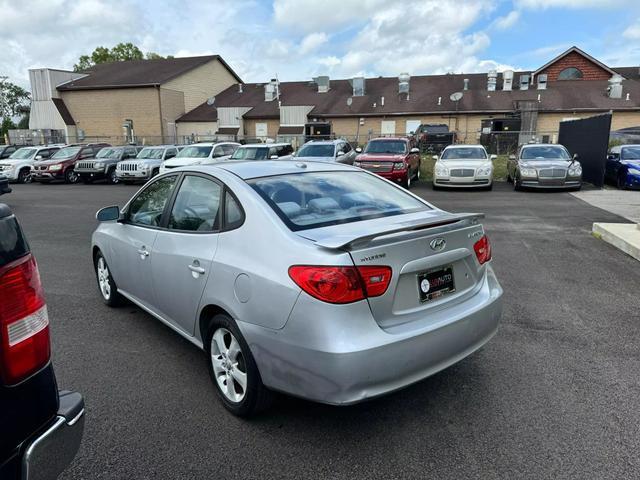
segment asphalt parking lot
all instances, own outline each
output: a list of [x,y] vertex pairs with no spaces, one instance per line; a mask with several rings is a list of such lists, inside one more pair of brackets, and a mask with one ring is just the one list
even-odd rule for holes
[[103,305],[95,285],[89,249],[95,211],[104,205],[123,204],[137,188],[120,185],[16,185],[12,194],[0,198],[18,214],[39,262],[51,316],[54,360],[59,386],[84,393],[87,410],[84,443],[63,479],[327,478],[334,479],[459,478],[640,478],[640,270],[638,263],[609,245],[590,236],[592,222],[622,221],[619,217],[585,203],[567,193],[513,192],[508,184],[497,184],[493,192],[435,192],[421,184],[413,190],[447,210],[486,212],[485,226],[493,245],[494,267],[505,290],[505,309],[499,334],[482,350],[445,371],[395,394],[352,407],[328,407],[282,396],[269,412],[249,421],[232,417],[219,403],[207,373],[204,354],[135,306],[114,310]]

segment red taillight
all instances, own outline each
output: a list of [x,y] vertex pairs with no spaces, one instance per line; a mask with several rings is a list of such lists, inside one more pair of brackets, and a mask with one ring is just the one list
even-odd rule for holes
[[363,267],[323,266],[291,266],[289,270],[289,275],[296,284],[308,294],[318,299],[329,303],[342,304],[350,303],[370,297],[382,295],[386,290],[390,281],[392,271],[390,267],[370,266]]
[[30,254],[22,259],[5,267],[0,273],[0,375],[5,384],[16,384],[48,363],[50,356],[49,322],[36,261]]
[[491,246],[488,238],[485,234],[483,237],[474,244],[474,250],[478,260],[481,265],[492,259],[491,258],[492,256],[491,250]]

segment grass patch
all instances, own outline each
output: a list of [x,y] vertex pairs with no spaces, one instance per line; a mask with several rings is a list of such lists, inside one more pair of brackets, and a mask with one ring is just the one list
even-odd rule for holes
[[[505,181],[507,174],[507,165],[508,155],[500,155],[497,159],[493,161],[494,171],[494,181]],[[422,155],[421,164],[421,178],[426,181],[431,181],[433,177],[433,172],[435,161],[431,155]]]

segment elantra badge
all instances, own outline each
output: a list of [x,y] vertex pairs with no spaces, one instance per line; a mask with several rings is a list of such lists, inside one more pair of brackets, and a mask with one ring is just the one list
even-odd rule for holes
[[430,241],[430,248],[435,251],[440,251],[444,249],[446,245],[446,242],[444,238],[437,238]]

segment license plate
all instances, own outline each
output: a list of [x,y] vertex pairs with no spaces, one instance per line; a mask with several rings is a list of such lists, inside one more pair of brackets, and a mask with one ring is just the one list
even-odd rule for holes
[[455,292],[455,286],[452,266],[448,266],[426,272],[418,275],[417,278],[421,302],[425,302],[436,299],[448,293]]

